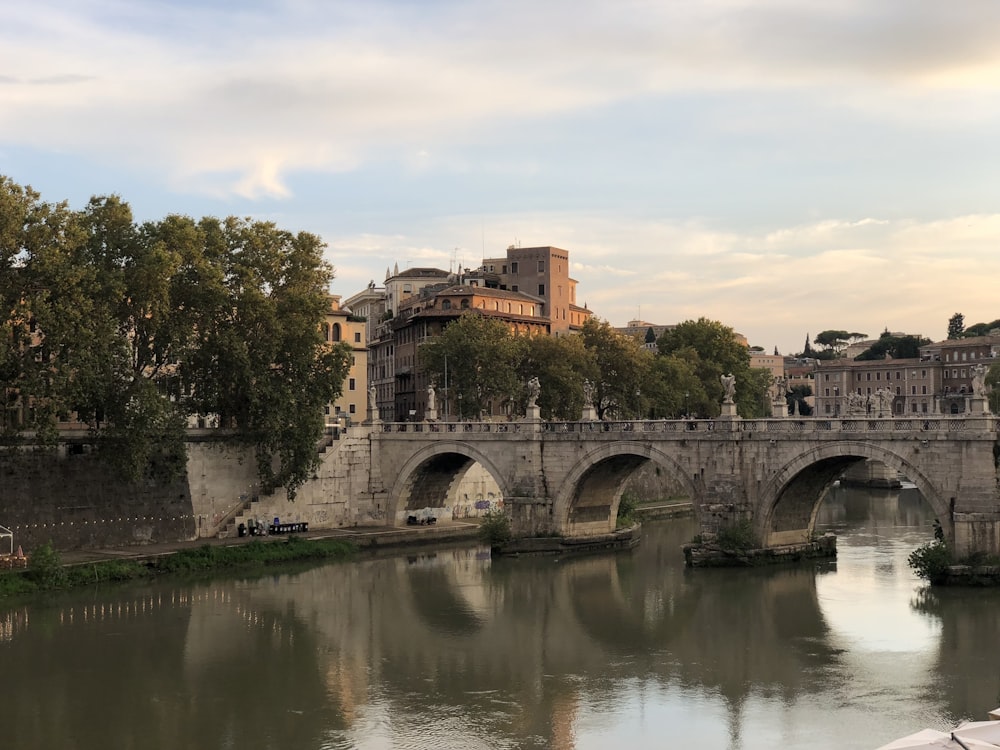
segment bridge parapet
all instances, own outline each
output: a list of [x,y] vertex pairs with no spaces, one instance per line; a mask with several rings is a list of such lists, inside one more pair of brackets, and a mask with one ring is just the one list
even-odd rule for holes
[[693,433],[738,433],[751,439],[760,434],[886,433],[907,434],[967,434],[996,435],[1000,422],[994,415],[958,416],[932,415],[898,418],[829,418],[815,417],[772,419],[723,419],[655,420],[507,422],[387,422],[380,425],[383,434],[424,434],[429,437],[438,434],[471,436],[477,434],[500,435],[510,434],[524,436],[535,433],[592,435],[596,433],[613,433],[633,437],[638,433],[676,434],[685,437]]

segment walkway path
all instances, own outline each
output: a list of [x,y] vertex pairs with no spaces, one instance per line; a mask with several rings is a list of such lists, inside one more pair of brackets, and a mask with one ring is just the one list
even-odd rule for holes
[[[474,521],[451,521],[432,526],[400,527],[359,527],[310,531],[293,534],[298,538],[314,540],[319,539],[337,539],[349,541],[363,549],[424,545],[476,540],[478,532],[478,523]],[[64,565],[78,565],[116,559],[145,560],[171,554],[186,549],[198,549],[207,545],[218,546],[237,546],[254,541],[273,543],[285,541],[292,535],[271,535],[273,536],[212,538],[189,541],[167,542],[99,549],[68,550],[59,553]]]

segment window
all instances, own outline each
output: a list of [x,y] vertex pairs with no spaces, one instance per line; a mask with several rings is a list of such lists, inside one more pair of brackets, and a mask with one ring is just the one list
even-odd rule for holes
[[356,386],[356,382],[355,378],[350,378],[349,381],[349,390],[354,391]]
[[830,393],[830,389],[826,387],[824,395],[828,397],[829,397]]
[[537,261],[537,269],[538,273],[544,273],[545,269],[545,262],[544,260],[541,260]]
[[896,373],[896,378],[898,381],[901,377],[901,373],[902,372],[898,371]]
[[538,296],[544,296],[545,294],[545,285],[543,284],[539,284],[538,287]]
[[511,273],[514,274],[518,274],[518,262],[515,261],[511,263]]
[[332,341],[341,341],[341,327],[339,323],[335,323],[332,328]]
[[913,385],[911,387],[911,395],[916,395],[916,387],[917,386]]
[[452,307],[451,301],[447,299],[446,299],[442,301],[442,309],[445,310],[450,310]]
[[871,380],[871,373],[869,372],[867,373],[866,374],[866,380],[869,381]]
[[927,386],[923,384],[921,392],[923,396],[924,395],[927,395]]
[[467,298],[461,300],[461,309],[469,309],[470,305],[469,301]]
[[359,332],[355,332],[354,335],[354,342],[356,343],[360,343],[361,341],[361,333]]
[[356,405],[352,403],[352,404],[349,405],[349,413],[354,414],[356,413]]
[[511,289],[513,292],[517,292],[518,290],[518,285],[512,285]]
[[926,401],[921,404],[923,413],[927,413],[928,411],[928,405]]

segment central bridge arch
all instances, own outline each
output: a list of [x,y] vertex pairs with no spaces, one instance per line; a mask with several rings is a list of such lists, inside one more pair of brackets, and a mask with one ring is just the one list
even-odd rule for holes
[[574,466],[561,483],[553,499],[553,523],[557,532],[569,536],[607,533],[614,530],[621,497],[627,481],[638,468],[648,462],[652,462],[670,473],[696,505],[700,489],[675,458],[649,442],[621,440],[602,444],[579,457]]
[[868,459],[875,460],[904,475],[914,483],[937,517],[949,542],[954,541],[954,529],[952,524],[950,502],[942,497],[934,484],[919,467],[899,454],[876,443],[849,440],[823,444],[812,448],[798,455],[781,468],[765,486],[762,493],[763,502],[755,526],[759,539],[768,547],[807,541],[814,531],[816,517],[820,504],[834,480],[853,464]]
[[401,523],[405,521],[406,511],[410,509],[433,508],[443,507],[454,489],[474,464],[478,463],[496,482],[502,498],[509,497],[509,489],[503,479],[502,473],[488,455],[471,444],[454,441],[443,441],[433,443],[417,451],[401,467],[389,492],[388,509],[390,523]]

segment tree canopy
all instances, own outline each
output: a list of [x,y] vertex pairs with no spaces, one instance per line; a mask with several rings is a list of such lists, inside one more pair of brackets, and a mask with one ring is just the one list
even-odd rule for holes
[[895,336],[887,332],[881,335],[878,341],[855,358],[858,361],[865,361],[889,358],[896,359],[919,358],[921,346],[931,343],[929,339],[911,335],[901,336]]
[[956,313],[949,318],[947,330],[947,339],[952,340],[962,338],[965,329],[964,320],[964,315],[960,313]]
[[0,320],[0,384],[5,400],[3,427],[9,438],[31,431],[42,442],[55,440],[58,422],[73,415],[87,426],[101,454],[134,480],[183,467],[185,422],[190,415],[216,415],[234,438],[254,447],[264,489],[284,485],[292,495],[318,462],[316,444],[323,430],[322,405],[338,397],[350,362],[346,346],[327,347],[320,332],[333,270],[322,258],[323,242],[313,234],[283,232],[271,223],[232,218],[195,220],[180,215],[138,225],[128,205],[117,196],[94,197],[82,211],[43,202],[37,193],[0,176],[0,299],[5,313]]

